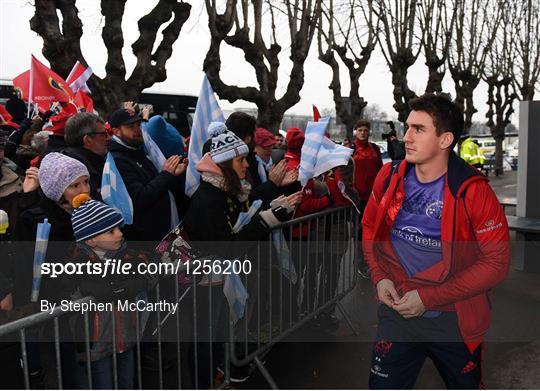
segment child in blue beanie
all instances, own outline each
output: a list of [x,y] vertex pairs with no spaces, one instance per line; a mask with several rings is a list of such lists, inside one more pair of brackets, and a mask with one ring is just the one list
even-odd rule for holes
[[[115,322],[115,336],[118,385],[119,389],[133,389],[135,365],[134,358],[134,347],[136,340],[136,314],[131,311],[121,311],[118,304],[122,302],[146,299],[146,291],[157,282],[150,276],[137,274],[136,264],[142,262],[149,263],[145,254],[128,250],[120,228],[124,221],[119,212],[106,204],[93,200],[85,193],[73,198],[74,211],[71,218],[76,244],[73,256],[74,263],[105,263],[109,260],[121,260],[122,264],[131,264],[130,272],[123,274],[95,274],[75,275],[77,281],[79,297],[92,296],[100,303],[108,303],[112,310],[92,311],[89,318],[91,342],[90,354],[92,378],[92,387],[98,389],[114,389],[113,368],[113,315]],[[86,380],[86,352],[84,343],[78,343],[77,355],[79,364],[79,378],[83,384]],[[79,336],[78,341],[84,341],[84,324],[80,324],[75,331]],[[142,332],[145,325],[139,325]]]

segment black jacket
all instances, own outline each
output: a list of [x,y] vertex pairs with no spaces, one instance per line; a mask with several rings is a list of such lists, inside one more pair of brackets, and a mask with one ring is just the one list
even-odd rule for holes
[[404,160],[406,154],[404,145],[403,141],[397,140],[399,139],[395,139],[391,140],[387,140],[387,146],[388,154],[391,160]]
[[147,158],[142,148],[138,150],[129,149],[113,140],[109,143],[109,150],[115,159],[115,163],[128,191],[133,203],[134,219],[132,226],[126,227],[125,232],[127,241],[160,241],[170,230],[170,204],[168,191],[172,191],[176,198],[179,194],[181,182],[179,178],[165,171],[158,172],[151,161]]
[[239,233],[233,233],[232,228],[235,224],[240,213],[248,210],[249,206],[247,202],[241,203],[235,198],[231,198],[223,191],[209,183],[201,180],[200,185],[192,197],[190,207],[183,221],[183,225],[191,242],[212,242],[212,244],[206,245],[204,251],[208,254],[214,254],[227,257],[238,254],[239,249],[234,247],[230,242],[243,241],[241,248],[249,242],[256,242],[267,237],[268,227],[257,213]]
[[92,196],[93,199],[102,200],[100,193],[103,170],[105,163],[105,157],[96,154],[82,147],[68,147],[63,153],[68,156],[73,158],[83,163],[88,169],[90,176],[89,180]]
[[65,141],[63,136],[53,134],[51,135],[50,135],[47,143],[47,147],[44,150],[41,155],[42,158],[46,156],[48,154],[53,152],[57,152],[61,153],[68,147]]

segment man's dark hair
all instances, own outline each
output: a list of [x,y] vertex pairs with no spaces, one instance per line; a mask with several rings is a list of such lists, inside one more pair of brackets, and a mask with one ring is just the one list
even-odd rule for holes
[[360,119],[362,120],[358,120],[354,126],[354,129],[357,129],[361,127],[366,127],[369,131],[371,128],[371,126],[369,121],[364,119]]
[[248,136],[254,137],[254,135],[256,128],[256,121],[255,117],[243,112],[233,112],[227,119],[225,124],[227,128],[243,140]]
[[93,113],[81,112],[68,119],[64,131],[64,138],[68,146],[75,147],[83,147],[83,140],[85,135],[93,134],[95,132],[97,123],[101,123],[104,124],[105,122],[101,117]]
[[464,125],[463,111],[445,94],[426,94],[410,101],[409,104],[410,109],[416,111],[423,111],[429,114],[433,120],[438,136],[445,132],[451,132],[454,136],[454,140],[451,146],[451,150],[456,145],[463,131]]

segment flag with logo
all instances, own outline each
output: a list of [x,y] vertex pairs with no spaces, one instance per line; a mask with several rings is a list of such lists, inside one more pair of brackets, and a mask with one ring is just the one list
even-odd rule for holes
[[20,91],[22,100],[37,106],[39,111],[43,112],[48,110],[52,102],[56,101],[61,102],[68,102],[72,100],[72,92],[65,80],[32,56],[31,67],[29,71],[24,72],[13,79],[14,88]]
[[133,223],[133,204],[123,180],[117,168],[112,154],[109,152],[107,155],[105,164],[103,169],[101,189],[102,198],[105,203],[117,209],[121,214],[126,224],[129,225]]
[[88,112],[93,113],[95,112],[94,107],[93,101],[89,95],[81,89],[80,88],[73,96],[73,104],[78,108],[76,109],[80,112]]
[[202,157],[202,150],[204,143],[208,140],[209,136],[207,131],[208,125],[212,122],[225,122],[223,114],[215,97],[214,92],[205,73],[198,99],[191,132],[188,153],[188,157],[189,163],[186,174],[185,194],[191,197],[198,187],[200,180],[200,175],[196,167]]

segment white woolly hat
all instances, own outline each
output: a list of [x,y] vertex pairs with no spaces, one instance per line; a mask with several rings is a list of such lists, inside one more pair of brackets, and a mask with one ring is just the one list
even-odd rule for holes
[[211,147],[210,152],[212,159],[216,164],[231,160],[237,156],[246,155],[249,153],[249,148],[241,139],[232,132],[229,131],[224,123],[220,122],[211,122],[208,128],[208,132],[211,138]]

